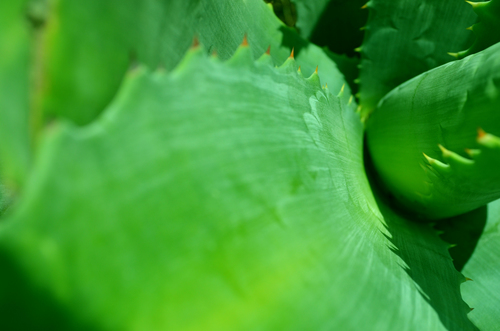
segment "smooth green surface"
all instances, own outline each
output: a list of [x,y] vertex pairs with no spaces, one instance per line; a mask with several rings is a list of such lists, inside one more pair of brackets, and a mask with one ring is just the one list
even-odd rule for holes
[[[162,71],[151,73],[141,66],[128,74],[115,101],[95,123],[82,129],[63,122],[47,132],[22,200],[0,229],[2,261],[14,261],[14,267],[3,268],[3,279],[18,279],[9,288],[35,288],[45,294],[46,307],[63,307],[65,317],[102,330],[239,330],[243,329],[440,330],[474,330],[466,315],[470,308],[460,299],[459,286],[464,277],[454,269],[445,244],[428,225],[412,223],[393,213],[382,199],[374,200],[364,170],[362,156],[362,125],[352,105],[322,89],[317,75],[305,80],[292,59],[276,70],[267,55],[253,65],[250,48],[241,48],[227,64],[204,56],[202,49],[192,50],[178,68],[168,75]],[[25,290],[16,299],[30,302],[33,291]]]
[[464,299],[475,309],[469,315],[471,320],[482,330],[497,330],[500,323],[500,298],[497,293],[500,293],[500,284],[498,280],[500,277],[500,271],[498,267],[500,260],[500,200],[488,204],[486,225],[476,248],[471,258],[465,266],[462,273],[473,280],[462,285],[462,291]]
[[310,75],[319,64],[322,85],[327,83],[335,90],[341,87],[336,85],[342,77],[334,65],[321,49],[300,38],[294,30],[286,27],[262,0],[223,0],[219,1],[199,0],[180,1],[132,0],[114,0],[110,1],[92,0],[80,2],[64,0],[52,3],[48,20],[44,32],[44,83],[41,93],[41,108],[46,117],[62,117],[70,119],[79,125],[91,122],[112,100],[127,69],[133,61],[138,61],[153,69],[163,66],[168,72],[176,65],[191,44],[195,34],[210,52],[216,51],[223,60],[229,58],[247,33],[255,56],[262,54],[270,44],[272,57],[276,63],[282,63],[294,47],[296,58],[304,73]]
[[372,0],[367,3],[370,12],[364,40],[361,48],[362,54],[362,67],[360,73],[360,101],[362,117],[368,116],[383,96],[398,85],[428,70],[443,64],[454,59],[447,52],[455,52],[466,48],[472,41],[474,37],[471,32],[465,29],[475,22],[476,17],[470,5],[461,0],[396,0],[392,1],[380,0]]
[[[498,86],[500,79],[500,43],[484,51],[425,73],[398,87],[385,97],[371,116],[367,126],[368,145],[376,168],[385,184],[396,197],[411,210],[428,218],[437,219],[457,215],[477,208],[500,197],[500,140],[491,136],[476,140],[478,127],[490,134],[500,136],[500,102]],[[474,149],[468,155],[464,149]],[[439,144],[446,148],[440,151]],[[427,160],[422,153],[431,158]]]
[[30,158],[29,137],[28,133],[29,99],[30,30],[25,11],[25,1],[1,1],[0,6],[0,44],[1,50],[0,71],[0,178],[3,183],[16,190],[22,185],[29,167]]

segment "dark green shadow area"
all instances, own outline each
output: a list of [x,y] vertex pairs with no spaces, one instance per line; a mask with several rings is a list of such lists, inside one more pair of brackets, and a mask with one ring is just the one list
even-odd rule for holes
[[280,26],[279,30],[283,35],[282,42],[282,46],[289,48],[290,50],[294,49],[294,53],[297,57],[299,55],[303,48],[307,48],[310,43],[308,42],[304,39],[299,36],[295,30],[289,27],[284,26]]
[[447,242],[455,246],[449,249],[450,254],[453,259],[454,266],[460,272],[472,255],[480,238],[486,224],[487,216],[487,206],[483,206],[475,210],[462,215],[439,221],[435,227],[438,230],[443,231],[441,238]]
[[[449,257],[443,247],[445,243],[440,240],[432,224],[412,217],[412,215],[399,208],[396,204],[395,199],[382,188],[375,172],[366,148],[364,155],[366,173],[379,208],[385,220],[385,226],[390,235],[384,234],[391,244],[388,248],[404,261],[402,267],[415,283],[421,295],[435,310],[444,326],[450,331],[478,330],[470,321],[467,315],[471,310],[463,300],[460,290],[460,286],[464,280],[451,265]],[[486,216],[485,210],[472,212],[473,222],[480,223],[482,217]],[[463,222],[470,217],[470,213],[461,216]],[[456,217],[447,221],[453,224]]]
[[0,330],[11,331],[96,331],[101,330],[81,321],[74,317],[62,307],[48,294],[34,286],[21,269],[8,253],[2,248],[0,248]]
[[367,22],[369,10],[361,8],[368,0],[332,0],[325,9],[310,38],[313,43],[319,46],[327,47],[332,51],[338,54],[345,54],[351,57],[359,57],[359,54],[353,50],[361,45],[364,35],[364,31],[360,30]]

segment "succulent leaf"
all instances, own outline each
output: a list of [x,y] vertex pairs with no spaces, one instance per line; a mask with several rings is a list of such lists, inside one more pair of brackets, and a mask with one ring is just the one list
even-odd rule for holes
[[335,2],[330,0],[306,1],[308,0],[295,0],[293,1],[296,5],[297,9],[297,27],[301,35],[305,38],[309,38],[313,32],[317,24],[329,3]]
[[[350,57],[356,56],[353,49],[361,45],[364,33],[361,28],[365,26],[368,18],[368,11],[361,8],[367,0],[359,0],[341,1],[333,0],[328,3],[319,19],[315,22],[314,29],[309,37],[312,42],[320,46],[328,47],[332,51],[338,54],[345,54]],[[302,18],[302,11],[299,11],[299,18],[298,25],[300,25]],[[308,4],[313,1],[307,1]]]
[[[187,1],[125,0],[100,1],[91,0],[83,2],[62,1],[53,3],[44,31],[44,81],[40,106],[46,118],[55,117],[66,117],[78,124],[86,124],[92,121],[114,97],[122,78],[130,64],[131,58],[152,68],[163,67],[169,72],[176,65],[189,47],[192,36],[197,34],[201,42],[209,46],[210,54],[215,50],[221,59],[226,60],[232,55],[246,32],[254,56],[260,56],[271,44],[271,55],[276,63],[282,63],[294,46],[297,60],[305,73],[310,74],[319,64],[321,80],[336,89],[341,86],[332,86],[343,78],[335,66],[322,50],[303,39],[292,29],[286,28],[262,0],[230,1],[191,0]],[[99,50],[89,53],[89,48]]]
[[468,316],[480,330],[494,330],[500,323],[500,299],[498,295],[500,292],[500,284],[498,280],[500,277],[498,266],[500,262],[500,199],[487,205],[487,218],[485,228],[473,253],[464,268],[462,273],[474,281],[462,285],[462,291],[464,299],[475,309]]
[[25,1],[1,1],[0,6],[0,44],[2,51],[0,63],[0,174],[1,181],[10,188],[17,190],[23,183],[29,168],[30,158],[29,109],[29,87],[30,39],[30,30],[25,21]]
[[379,100],[392,89],[406,81],[428,70],[443,64],[453,59],[446,52],[463,49],[471,42],[472,33],[464,29],[475,22],[476,17],[470,5],[461,1],[451,0],[431,1],[397,0],[393,1],[371,0],[366,4],[370,12],[363,43],[360,49],[362,56],[362,68],[360,72],[360,100],[362,118],[366,118],[376,106]]
[[467,50],[450,54],[459,59],[487,48],[500,41],[500,1],[496,0],[488,0],[490,1],[478,2],[474,2],[466,1],[473,6],[472,7],[479,19],[479,22],[468,28],[475,33],[476,39],[474,43]]
[[[0,284],[14,290],[4,292],[30,302],[30,291],[16,291],[26,287],[24,282],[35,284],[57,307],[62,306],[70,319],[90,328],[115,330],[268,329],[361,329],[370,324],[376,329],[441,330],[476,330],[465,315],[470,310],[460,297],[459,287],[463,277],[453,267],[445,245],[428,225],[408,222],[390,210],[382,200],[375,201],[364,171],[362,144],[363,128],[346,88],[338,98],[321,88],[318,74],[303,77],[294,58],[290,57],[278,69],[267,63],[268,54],[253,63],[251,49],[243,44],[226,63],[206,54],[201,46],[193,47],[173,72],[155,71],[139,66],[128,73],[116,98],[100,118],[89,126],[80,128],[63,121],[45,133],[33,171],[15,211],[0,224],[1,262],[16,261],[16,267],[2,268],[3,278],[11,280]],[[16,322],[8,313],[1,317],[4,326]],[[11,296],[0,296],[2,306],[10,302]],[[354,310],[364,319],[351,317]],[[43,314],[29,318],[50,318]],[[11,275],[17,269],[22,276]]]
[[[457,215],[477,208],[500,197],[500,176],[497,171],[500,167],[500,142],[494,135],[500,135],[500,115],[498,111],[500,104],[498,85],[500,81],[500,43],[486,50],[454,63],[445,65],[423,74],[398,87],[381,100],[368,124],[367,132],[369,149],[382,180],[395,196],[407,207],[428,218],[437,219]],[[480,130],[476,138],[477,127],[486,129],[487,134]]]

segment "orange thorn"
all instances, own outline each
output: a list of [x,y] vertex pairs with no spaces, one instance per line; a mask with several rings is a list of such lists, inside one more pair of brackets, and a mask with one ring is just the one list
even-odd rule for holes
[[466,281],[473,281],[471,278],[465,277]]
[[315,70],[315,74],[318,74],[318,65]]
[[298,67],[298,72],[301,72],[301,66]]
[[471,311],[475,309],[474,308],[470,308]]
[[486,132],[482,129],[479,127],[477,130],[478,134],[477,139],[481,139],[482,138],[486,135]]
[[362,9],[366,9],[368,7],[368,3],[366,3],[360,8]]
[[269,55],[270,55],[270,52],[271,46],[269,45],[266,51],[266,54]]
[[249,45],[247,38],[247,34],[245,32],[242,43],[241,42],[241,46],[246,47],[250,46]]
[[191,47],[193,49],[197,48],[200,45],[198,37],[196,35],[193,37],[193,41]]
[[294,49],[293,47],[290,55],[289,58],[294,59]]

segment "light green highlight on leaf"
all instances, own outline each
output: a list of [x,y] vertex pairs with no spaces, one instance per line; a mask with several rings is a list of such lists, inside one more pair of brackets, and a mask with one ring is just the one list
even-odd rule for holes
[[[363,328],[409,330],[475,330],[465,315],[469,310],[459,296],[459,284],[464,278],[453,267],[445,246],[430,226],[408,222],[373,197],[364,171],[362,151],[362,124],[354,110],[356,103],[346,104],[345,96],[337,97],[322,89],[317,75],[303,77],[295,61],[289,58],[279,69],[267,64],[266,55],[254,64],[249,47],[241,47],[227,63],[205,55],[201,48],[192,49],[176,70],[167,74],[162,70],[151,72],[142,65],[128,73],[116,98],[100,119],[83,129],[64,122],[47,131],[22,200],[15,212],[1,224],[0,237],[2,252],[17,261],[28,279],[46,292],[75,319],[105,330],[142,330],[321,329],[359,330]],[[353,311],[364,318],[352,318]]]
[[462,291],[464,299],[475,309],[469,315],[472,322],[482,330],[494,330],[500,323],[500,299],[498,295],[500,292],[500,285],[498,281],[500,274],[498,267],[500,259],[500,200],[488,204],[487,212],[488,215],[486,225],[476,248],[471,258],[465,266],[462,273],[473,280],[462,285]]
[[0,59],[0,180],[11,188],[17,190],[22,184],[28,171],[30,161],[29,120],[29,93],[30,31],[28,23],[25,17],[25,1],[1,1],[0,6],[0,44],[2,49]]

